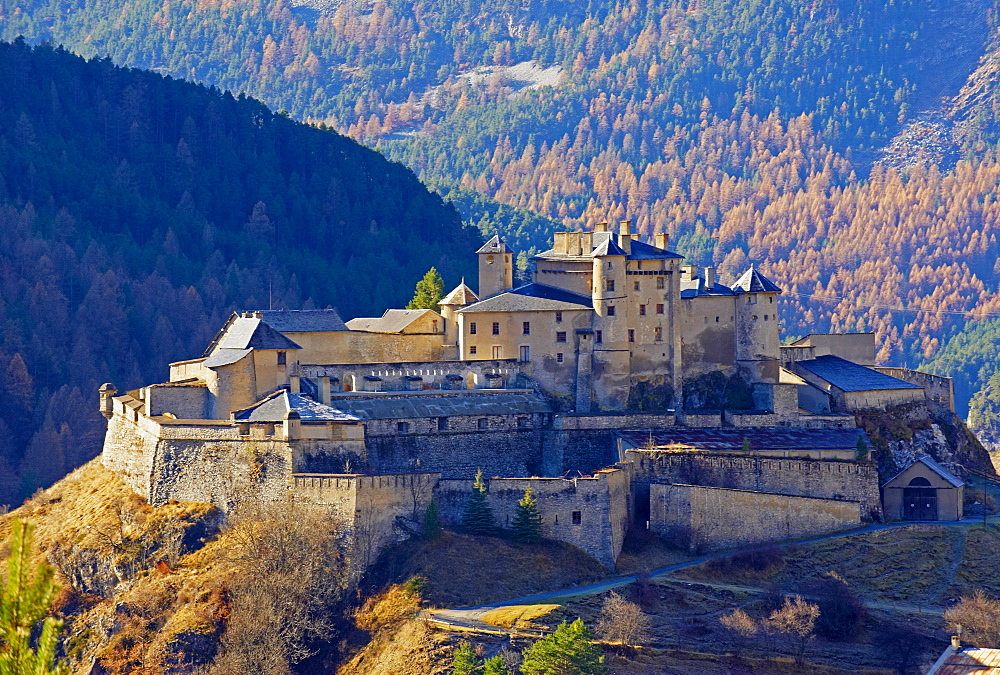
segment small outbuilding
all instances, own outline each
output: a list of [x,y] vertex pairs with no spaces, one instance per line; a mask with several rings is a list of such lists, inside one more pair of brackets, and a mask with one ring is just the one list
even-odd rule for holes
[[884,514],[888,520],[925,520],[951,521],[960,520],[963,516],[964,482],[927,455],[919,458],[882,486]]

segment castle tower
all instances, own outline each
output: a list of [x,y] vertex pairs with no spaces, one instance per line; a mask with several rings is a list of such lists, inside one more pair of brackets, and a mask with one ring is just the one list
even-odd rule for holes
[[630,353],[626,280],[626,252],[614,239],[613,234],[608,233],[607,237],[597,245],[592,254],[592,270],[593,278],[592,299],[594,311],[593,320],[593,351],[594,371],[601,374],[592,380],[593,397],[600,407],[608,409],[620,409],[628,399],[630,376]]
[[753,384],[755,404],[761,409],[773,409],[771,386],[779,382],[780,356],[779,326],[777,316],[777,295],[783,291],[752,266],[731,287],[736,293],[736,358],[737,366],[748,381]]
[[478,301],[478,297],[465,283],[464,278],[459,286],[446,295],[439,303],[441,314],[445,321],[445,339],[443,360],[456,360],[460,359],[459,340],[459,330],[458,317],[456,310]]
[[479,263],[479,299],[484,299],[513,288],[513,253],[509,250],[505,243],[499,240],[499,235],[495,235],[477,251]]

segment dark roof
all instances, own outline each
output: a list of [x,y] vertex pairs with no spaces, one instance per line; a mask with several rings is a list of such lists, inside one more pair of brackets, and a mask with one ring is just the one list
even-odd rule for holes
[[350,320],[347,324],[350,330],[381,333],[390,333],[395,334],[400,333],[409,326],[429,312],[439,316],[436,312],[430,309],[417,309],[411,310],[387,309],[382,317],[377,318],[361,317]]
[[594,257],[611,256],[627,256],[626,252],[615,242],[613,237],[609,237],[594,248],[593,252],[590,254]]
[[548,403],[539,395],[529,392],[503,392],[475,393],[467,391],[459,395],[443,396],[423,395],[361,398],[336,399],[332,402],[338,409],[364,419],[401,419],[436,417],[548,413],[552,411]]
[[251,407],[234,413],[234,418],[239,421],[260,422],[282,422],[291,410],[297,413],[303,422],[312,422],[335,421],[352,422],[361,421],[357,417],[317,402],[311,398],[281,390],[270,395]]
[[254,318],[238,317],[230,324],[218,345],[220,349],[290,350],[302,348],[260,319]]
[[767,292],[776,292],[780,293],[781,289],[762,274],[752,265],[733,285],[732,289],[736,292],[758,293]]
[[470,304],[479,300],[478,296],[466,285],[463,278],[463,281],[440,301],[438,305],[455,305],[462,306]]
[[336,332],[349,330],[335,309],[324,309],[322,310],[264,310],[257,312],[265,323],[281,333],[312,332]]
[[922,463],[940,476],[954,487],[962,487],[965,483],[941,465],[928,455],[923,455],[915,460],[905,468],[883,484],[886,485],[896,479],[916,463]]
[[796,366],[803,368],[845,392],[910,389],[923,389],[919,385],[915,385],[836,356],[830,355],[823,355],[811,360],[797,361]]
[[202,362],[203,366],[208,368],[219,367],[233,364],[242,359],[252,351],[251,349],[228,349],[222,348],[215,351]]
[[633,239],[630,245],[630,252],[627,259],[684,259],[682,255]]
[[[718,451],[741,452],[745,438],[749,443],[750,451],[759,450],[856,450],[858,437],[865,438],[865,432],[860,429],[806,429],[770,427],[762,428],[714,428],[676,427],[671,429],[652,432],[653,443],[658,447],[676,443],[691,446],[699,450],[713,452]],[[620,436],[631,445],[640,449],[649,443],[650,431],[619,431]]]
[[494,234],[492,238],[487,241],[480,249],[476,251],[477,254],[500,253],[508,253],[506,243],[500,241],[498,234]]
[[686,299],[701,296],[731,296],[736,293],[729,287],[717,282],[711,287],[706,287],[704,278],[699,277],[688,281],[682,281],[680,296]]
[[592,301],[590,297],[578,294],[559,288],[537,283],[532,283],[502,293],[458,310],[458,313],[518,311],[548,311],[592,309]]

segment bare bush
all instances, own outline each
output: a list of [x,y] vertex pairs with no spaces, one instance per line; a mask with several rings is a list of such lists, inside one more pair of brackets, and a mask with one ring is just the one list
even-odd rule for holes
[[640,646],[649,640],[650,625],[649,619],[638,604],[628,601],[619,593],[612,590],[605,599],[602,608],[601,617],[596,629],[597,635],[610,642],[615,642],[631,647]]
[[731,612],[720,617],[720,622],[723,626],[731,635],[734,639],[737,654],[742,653],[745,649],[750,639],[759,632],[759,628],[754,619],[741,609],[736,609]]
[[960,634],[962,639],[978,647],[991,648],[1000,645],[1000,601],[990,598],[982,590],[978,590],[970,597],[962,597],[958,603],[945,611],[944,618],[950,630],[956,634]]
[[764,622],[766,629],[774,633],[786,636],[791,640],[795,647],[796,653],[796,660],[801,663],[804,657],[806,643],[814,637],[814,629],[816,620],[819,615],[819,609],[816,604],[805,602],[801,596],[797,595],[790,599],[786,598],[782,607],[774,612]]
[[313,654],[311,646],[317,640],[331,638],[337,604],[342,600],[348,581],[347,567],[341,537],[328,514],[320,509],[287,501],[267,504],[253,503],[242,507],[232,516],[226,538],[233,543],[228,558],[238,571],[230,586],[230,617],[221,641],[222,651],[210,671],[212,675],[254,672],[289,673],[291,665]]

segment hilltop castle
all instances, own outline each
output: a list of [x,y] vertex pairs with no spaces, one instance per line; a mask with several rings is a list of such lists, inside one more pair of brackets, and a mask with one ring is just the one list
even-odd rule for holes
[[752,266],[730,287],[669,251],[666,234],[643,243],[624,220],[616,234],[600,223],[593,232],[557,232],[553,248],[534,257],[533,282],[514,288],[513,252],[495,235],[479,251],[478,295],[463,282],[440,302],[440,311],[390,309],[381,317],[342,321],[335,311],[253,311],[231,316],[200,358],[171,364],[169,381],[119,395],[111,383],[101,387],[101,407],[110,424],[101,460],[155,505],[171,499],[213,502],[225,510],[249,496],[275,500],[290,493],[328,508],[357,544],[365,540],[362,568],[379,549],[415,528],[428,502],[434,497],[446,520],[457,522],[475,470],[491,475],[490,498],[503,526],[528,485],[538,497],[546,536],[570,541],[612,567],[630,523],[696,539],[703,545],[729,545],[848,528],[882,512],[875,468],[854,458],[861,438],[851,411],[903,402],[950,406],[950,380],[902,369],[875,369],[873,335],[814,335],[781,348],[776,298],[782,290]]

